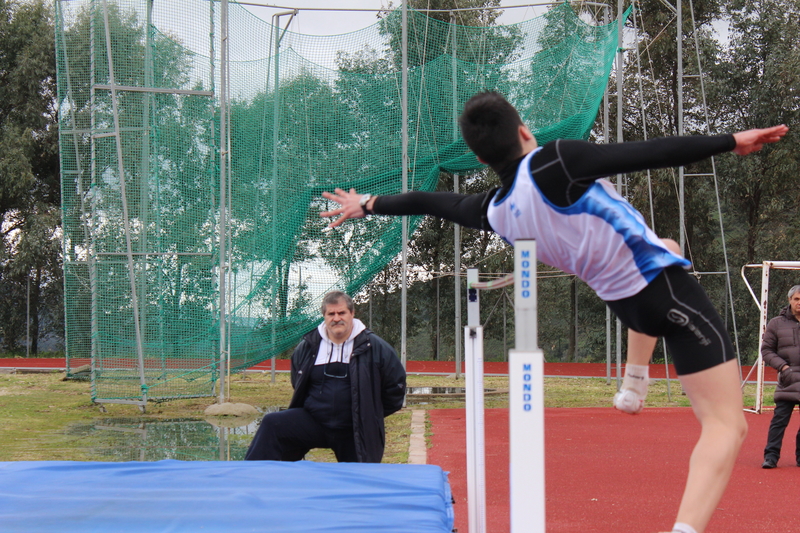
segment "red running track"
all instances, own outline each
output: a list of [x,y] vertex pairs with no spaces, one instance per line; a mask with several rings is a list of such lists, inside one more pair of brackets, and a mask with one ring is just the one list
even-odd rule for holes
[[[699,426],[690,408],[647,409],[638,416],[625,415],[609,408],[561,409],[545,409],[546,438],[546,507],[547,533],[630,532],[655,533],[661,531],[671,531],[688,469],[688,458],[699,435]],[[787,430],[783,448],[783,457],[776,470],[762,470],[760,466],[771,414],[758,415],[746,413],[750,431],[737,461],[729,486],[708,528],[706,533],[800,532],[800,508],[796,505],[800,494],[800,468],[794,466],[794,436],[796,432],[796,417]],[[428,450],[428,463],[438,465],[450,473],[450,481],[455,499],[456,527],[459,533],[468,532],[466,494],[465,413],[463,409],[428,410],[432,426],[432,448]],[[504,409],[486,409],[487,533],[505,533],[509,531],[508,482],[508,412]]]
[[[545,376],[550,377],[566,376],[589,377],[606,377],[607,373],[606,363],[545,363]],[[66,363],[64,358],[0,358],[0,368],[15,368],[26,369],[31,368],[66,369]],[[407,369],[409,373],[455,374],[455,363],[451,361],[407,361]],[[504,375],[508,373],[507,362],[485,362],[484,367],[484,373]],[[662,379],[666,377],[666,367],[662,364],[652,364],[650,368],[650,377],[656,379]],[[286,359],[276,359],[276,371],[290,371],[290,361]],[[250,370],[267,371],[271,369],[271,361],[267,360],[251,367]],[[765,371],[765,381],[777,381],[777,376],[774,369],[767,367]],[[73,360],[71,367],[77,367],[84,364],[89,364],[89,360]],[[670,365],[669,374],[672,379],[676,377],[674,367]],[[743,371],[745,378],[750,371],[751,366],[744,366]],[[616,369],[612,364],[611,377],[616,378]],[[756,381],[754,372],[749,381]]]

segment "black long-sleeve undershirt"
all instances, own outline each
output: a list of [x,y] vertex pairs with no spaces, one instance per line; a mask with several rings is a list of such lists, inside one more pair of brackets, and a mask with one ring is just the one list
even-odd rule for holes
[[[736,143],[733,135],[658,138],[646,141],[611,144],[596,144],[583,141],[559,139],[546,144],[530,160],[531,173],[537,186],[547,200],[557,206],[566,207],[576,202],[597,179],[610,175],[659,168],[684,166],[733,149]],[[377,197],[373,206],[373,213],[389,215],[430,215],[449,220],[469,228],[491,230],[486,217],[488,206],[497,189],[470,195],[445,192],[415,192]],[[501,197],[510,191],[521,158],[499,172],[503,186],[500,192]]]

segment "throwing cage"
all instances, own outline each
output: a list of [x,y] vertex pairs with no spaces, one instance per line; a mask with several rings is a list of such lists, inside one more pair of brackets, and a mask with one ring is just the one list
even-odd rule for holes
[[67,373],[91,363],[93,401],[144,404],[148,401],[223,394],[222,377],[282,353],[319,322],[320,297],[333,288],[356,294],[401,250],[404,235],[402,219],[375,217],[327,234],[318,212],[329,208],[319,193],[341,186],[380,194],[435,189],[441,171],[465,175],[483,168],[460,139],[456,122],[465,101],[479,90],[500,90],[510,99],[542,143],[555,138],[587,138],[596,118],[617,48],[617,23],[589,25],[566,3],[553,6],[545,15],[513,26],[464,27],[404,9],[392,11],[373,26],[342,36],[314,36],[292,33],[280,27],[281,16],[297,16],[297,10],[274,17],[270,25],[237,4],[212,0],[60,0],[56,2],[58,90],[63,210]]

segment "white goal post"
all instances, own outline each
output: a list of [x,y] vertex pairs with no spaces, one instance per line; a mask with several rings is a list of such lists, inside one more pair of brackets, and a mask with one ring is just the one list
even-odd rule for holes
[[[755,404],[753,408],[744,410],[760,414],[763,408],[764,362],[761,355],[761,346],[769,319],[768,314],[769,280],[771,269],[800,270],[800,261],[765,261],[760,264],[752,264],[744,265],[741,270],[741,275],[760,312],[758,352],[756,362],[748,375],[743,381],[743,385],[748,381],[752,372],[756,370],[757,384]],[[745,275],[745,270],[752,268],[762,268],[761,283],[761,295],[760,300],[756,295]]]

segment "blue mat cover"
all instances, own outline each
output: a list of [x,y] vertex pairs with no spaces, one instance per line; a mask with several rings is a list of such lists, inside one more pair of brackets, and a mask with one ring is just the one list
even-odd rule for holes
[[101,462],[0,462],[0,530],[4,533],[90,533],[305,532],[357,532],[450,533],[453,526],[453,512],[447,474],[434,465],[357,464],[300,462],[190,462],[165,460],[156,462],[105,463]]

